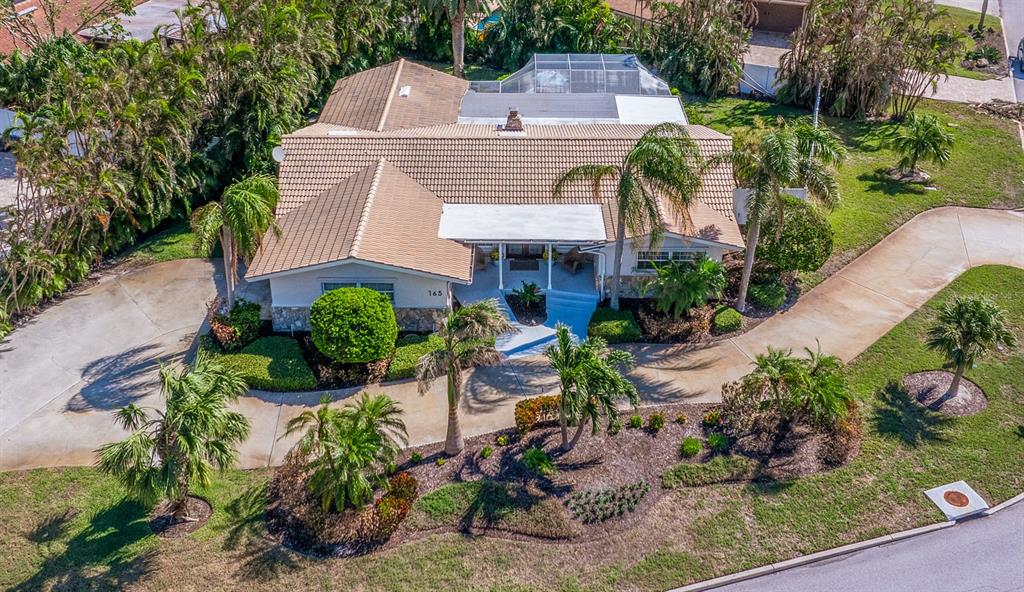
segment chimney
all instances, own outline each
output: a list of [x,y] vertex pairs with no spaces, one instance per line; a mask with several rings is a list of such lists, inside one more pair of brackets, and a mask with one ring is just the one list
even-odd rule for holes
[[503,131],[521,132],[525,130],[517,108],[511,107],[506,122],[503,128]]

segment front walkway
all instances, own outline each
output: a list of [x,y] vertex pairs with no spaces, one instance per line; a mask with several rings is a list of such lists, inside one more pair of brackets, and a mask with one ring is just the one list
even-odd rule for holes
[[[859,258],[802,297],[796,305],[741,336],[696,349],[679,346],[635,346],[641,365],[633,374],[646,404],[684,400],[708,402],[720,400],[720,386],[749,372],[751,358],[771,345],[798,349],[811,345],[819,338],[823,349],[850,361],[964,271],[976,265],[1001,264],[1024,268],[1024,212],[944,207],[918,215]],[[48,360],[59,351],[61,360],[47,361],[48,366],[80,373],[89,363],[67,358],[92,344],[107,347],[97,336],[87,339],[80,326],[87,321],[101,326],[125,313],[109,309],[110,301],[81,295],[73,312],[56,313],[68,303],[55,307],[37,319],[39,335],[61,336],[56,342],[31,343],[33,333],[24,328],[13,334],[0,357],[0,382],[3,417],[0,435],[0,470],[48,466],[91,464],[96,447],[121,435],[111,422],[110,412],[123,395],[116,383],[95,394],[94,405],[71,406],[66,385],[51,381],[45,368],[29,366],[32,353],[20,353],[13,364],[11,351],[33,350]],[[466,437],[512,426],[514,404],[518,398],[556,391],[556,381],[541,358],[525,358],[470,372],[462,405],[463,431]],[[287,421],[315,403],[320,395],[262,394],[244,399],[239,405],[253,423],[252,435],[242,448],[240,465],[249,469],[279,462],[292,442],[279,440]],[[412,381],[368,389],[394,397],[404,409],[412,445],[443,440],[446,416],[444,381],[438,381],[426,396],[419,396]],[[132,282],[164,288],[167,280],[153,274],[167,269],[156,266],[133,273]],[[118,324],[124,334],[110,335],[109,339],[133,337],[132,327]],[[340,399],[354,393],[350,390],[333,393]],[[170,294],[167,299],[181,301],[182,296]]]

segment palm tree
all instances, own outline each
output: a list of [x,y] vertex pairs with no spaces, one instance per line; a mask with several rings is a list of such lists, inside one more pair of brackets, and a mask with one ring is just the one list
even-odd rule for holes
[[711,160],[712,165],[723,160],[732,162],[737,183],[748,190],[746,251],[736,308],[741,312],[746,311],[746,300],[763,218],[771,213],[778,217],[777,232],[781,232],[784,219],[784,189],[803,185],[809,197],[829,208],[834,207],[839,198],[835,169],[845,157],[845,149],[838,138],[824,126],[816,127],[802,120],[794,126],[783,124],[775,128],[759,128],[751,138],[740,139],[740,146],[731,153]]
[[656,276],[650,284],[650,289],[660,311],[666,313],[672,313],[676,319],[695,306],[703,304],[711,298],[719,298],[726,287],[726,274],[724,264],[702,256],[695,261],[674,261],[656,267]]
[[305,411],[287,423],[285,437],[300,432],[305,432],[295,446],[306,461],[310,475],[308,485],[311,492],[320,499],[324,510],[339,511],[347,507],[359,508],[373,499],[373,479],[396,457],[400,444],[407,444],[406,429],[400,418],[402,410],[394,401],[385,395],[371,396],[363,392],[354,405],[337,408],[330,407],[331,399],[326,394],[321,400],[318,409]]
[[800,387],[805,381],[806,369],[801,360],[792,355],[792,350],[775,348],[769,345],[766,353],[755,356],[753,375],[763,381],[767,385],[771,400],[771,404],[785,416],[789,415],[790,395],[793,390]]
[[848,415],[854,398],[847,385],[842,362],[837,356],[823,354],[819,342],[816,350],[804,348],[808,357],[803,363],[806,369],[806,376],[803,384],[793,392],[793,404],[798,415],[806,418],[818,426],[833,426]]
[[1016,340],[1008,325],[1005,312],[989,299],[977,296],[957,296],[943,306],[938,316],[937,322],[929,331],[926,343],[928,347],[944,355],[947,360],[947,365],[955,370],[953,379],[945,396],[950,397],[957,395],[965,370],[987,351],[1000,346],[1015,347]]
[[195,245],[196,252],[208,256],[212,253],[214,246],[219,239],[223,252],[228,309],[233,308],[235,285],[237,281],[237,262],[239,258],[248,260],[255,254],[265,233],[270,229],[278,236],[282,234],[273,213],[279,196],[274,179],[267,175],[253,175],[231,185],[223,193],[221,202],[213,202],[198,209],[192,214],[191,225],[196,236]]
[[460,78],[464,77],[465,29],[467,15],[480,13],[484,3],[480,0],[423,0],[424,5],[428,10],[441,11],[448,17],[451,28],[453,59],[453,75]]
[[950,158],[954,141],[953,135],[943,127],[935,115],[919,115],[912,111],[905,120],[886,141],[886,146],[901,156],[897,166],[898,170],[911,174],[917,172],[918,161],[923,158],[943,167]]
[[[636,387],[622,376],[620,369],[632,367],[636,361],[630,352],[609,349],[605,341],[597,337],[590,337],[581,343],[575,343],[568,327],[560,323],[555,328],[556,341],[545,350],[550,365],[558,375],[560,384],[559,419],[561,430],[561,447],[564,452],[571,450],[577,443],[588,421],[592,426],[593,433],[597,433],[602,415],[610,422],[617,417],[616,399],[627,398],[634,407],[638,404],[638,393]],[[568,436],[568,422],[576,422],[577,427],[571,441]]]
[[441,322],[436,334],[443,340],[444,348],[422,355],[417,364],[416,373],[420,395],[425,394],[437,378],[447,375],[448,424],[444,452],[452,456],[460,453],[464,447],[458,412],[463,382],[463,370],[478,365],[491,365],[500,361],[500,353],[493,348],[493,341],[496,336],[516,330],[499,310],[496,299],[487,299],[452,311]]
[[600,198],[602,184],[605,180],[616,181],[615,200],[617,215],[611,296],[611,308],[618,310],[621,284],[622,255],[627,230],[632,236],[649,235],[649,244],[657,244],[665,230],[660,198],[665,200],[683,216],[688,216],[688,208],[693,204],[701,183],[702,158],[697,147],[684,127],[677,124],[667,123],[655,126],[645,133],[625,156],[620,164],[595,164],[578,166],[567,171],[558,178],[553,188],[553,195],[557,198],[562,197],[568,185],[581,181],[590,182],[595,199]]
[[171,501],[174,518],[188,521],[187,500],[193,486],[208,487],[211,483],[214,468],[222,470],[231,466],[237,458],[236,446],[247,438],[250,427],[245,415],[227,409],[248,388],[243,379],[200,349],[192,366],[186,366],[177,373],[170,367],[161,368],[160,375],[166,410],[152,410],[152,415],[133,403],[115,413],[116,422],[132,433],[124,440],[102,446],[99,450],[98,468],[117,477],[130,494],[147,504],[163,497]]

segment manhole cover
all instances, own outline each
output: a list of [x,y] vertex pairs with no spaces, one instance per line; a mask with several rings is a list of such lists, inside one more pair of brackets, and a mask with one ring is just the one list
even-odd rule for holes
[[948,503],[953,506],[960,508],[968,506],[970,502],[968,496],[961,492],[954,490],[949,490],[943,493],[943,499]]

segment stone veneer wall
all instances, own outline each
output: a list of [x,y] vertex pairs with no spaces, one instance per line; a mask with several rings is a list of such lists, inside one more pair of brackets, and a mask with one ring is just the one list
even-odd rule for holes
[[[395,313],[399,329],[403,331],[428,332],[436,330],[438,323],[447,313],[447,309],[435,308],[396,308]],[[274,306],[272,310],[272,323],[275,331],[310,331],[309,307],[280,307]]]
[[[644,298],[650,296],[650,290],[645,288],[645,284],[651,280],[653,276],[629,276],[623,275],[621,278],[621,286],[620,297],[627,298]],[[604,285],[610,294],[612,283],[611,277],[607,277]]]

